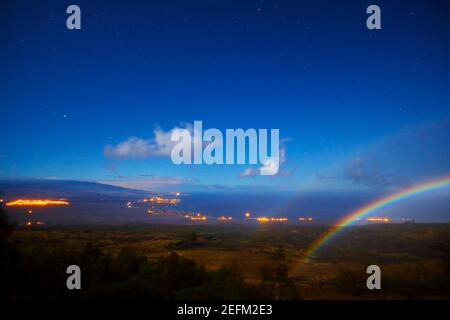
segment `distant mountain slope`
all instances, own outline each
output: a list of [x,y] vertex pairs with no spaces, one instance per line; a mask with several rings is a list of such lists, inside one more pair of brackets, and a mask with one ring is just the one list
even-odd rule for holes
[[6,198],[17,197],[46,197],[69,198],[87,198],[122,199],[139,198],[150,193],[148,192],[124,188],[100,183],[68,180],[36,179],[17,179],[15,180],[0,180],[0,192],[1,196]]
[[[142,222],[152,222],[157,221],[159,217],[149,217],[146,207],[128,208],[127,203],[152,195],[153,193],[92,182],[64,180],[38,179],[22,179],[8,180],[2,179],[0,183],[0,196],[7,201],[19,198],[64,198],[70,201],[69,206],[23,207],[19,206],[4,208],[11,221],[24,226],[29,220],[33,223],[41,222],[47,225],[100,224],[108,224]],[[32,214],[28,213],[32,208]]]

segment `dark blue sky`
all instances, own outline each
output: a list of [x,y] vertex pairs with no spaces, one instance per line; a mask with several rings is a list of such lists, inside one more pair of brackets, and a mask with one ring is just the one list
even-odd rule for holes
[[[450,173],[450,7],[446,1],[283,1],[91,1],[2,1],[0,25],[0,145],[0,178],[27,177],[73,179],[104,182],[138,188],[168,190],[192,190],[242,188],[289,190],[383,190]],[[240,177],[246,166],[174,166],[168,157],[158,156],[141,159],[119,159],[103,154],[106,146],[115,146],[133,136],[153,144],[155,127],[162,133],[200,119],[206,128],[280,128],[286,157],[277,177]],[[70,32],[65,26],[67,6],[74,3],[82,8],[82,30]],[[369,31],[366,27],[366,7],[374,2],[382,9],[382,30]]]

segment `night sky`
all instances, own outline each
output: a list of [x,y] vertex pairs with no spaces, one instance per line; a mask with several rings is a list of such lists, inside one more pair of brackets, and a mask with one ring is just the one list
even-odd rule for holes
[[[0,178],[45,178],[93,181],[149,190],[169,190],[192,191],[241,189],[309,192],[320,190],[382,193],[450,173],[450,5],[445,1],[246,1],[76,1],[2,1],[0,7]],[[158,147],[155,135],[164,138],[172,128],[189,126],[195,120],[202,120],[205,128],[279,128],[285,156],[278,176],[257,176],[243,173],[250,166],[174,166],[163,150],[141,154],[119,155],[113,151],[121,144],[140,141],[143,148]],[[382,13],[382,30],[366,29],[366,7],[371,4],[380,5]],[[75,3],[81,7],[81,30],[67,30],[66,25],[66,7]]]

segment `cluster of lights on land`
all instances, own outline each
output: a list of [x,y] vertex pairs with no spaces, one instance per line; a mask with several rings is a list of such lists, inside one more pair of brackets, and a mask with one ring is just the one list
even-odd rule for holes
[[[28,207],[26,208],[35,207],[61,206],[67,206],[71,203],[66,199],[17,199],[5,203],[6,206],[11,207],[17,206],[20,207]],[[25,224],[26,226],[41,225],[46,224],[42,221],[38,220],[34,222],[32,220],[28,219]],[[28,209],[26,213],[28,217],[33,214],[33,210]],[[3,203],[5,201],[2,199],[0,199],[0,203]]]
[[196,214],[188,214],[184,215],[184,217],[192,221],[206,221],[207,219],[207,217],[206,216],[201,214],[202,213],[198,213]]
[[[152,206],[146,211],[148,215],[158,214],[162,212],[164,216],[173,211],[167,210],[155,210],[153,205],[159,205],[163,206],[167,205],[172,206],[180,204],[180,192],[174,192],[175,198],[167,198],[160,196],[153,196],[134,201],[127,202],[126,206],[129,208],[133,208],[145,204],[149,204]],[[17,199],[5,203],[6,206],[33,207],[62,206],[67,206],[71,203],[66,199]],[[245,220],[254,220],[260,223],[269,223],[286,222],[290,219],[286,217],[270,217],[264,216],[252,217],[252,213],[248,211],[244,213]],[[199,213],[183,213],[182,216],[191,221],[206,221],[209,219],[207,215],[197,212]],[[388,218],[384,217],[369,217],[364,220],[369,222],[386,223],[392,221]],[[228,222],[233,221],[233,217],[224,215],[219,216],[214,219],[221,222]],[[302,216],[297,218],[299,222],[310,222],[314,221],[313,217],[308,217]],[[41,221],[34,221],[28,220],[25,224],[27,226],[38,225],[42,225],[45,223]],[[30,209],[25,213],[30,216],[34,212]],[[4,200],[0,198],[0,203],[4,203]]]
[[288,218],[284,217],[258,217],[255,219],[259,222],[283,222],[288,221]]
[[[181,193],[175,191],[174,195],[178,198],[166,198],[159,196],[153,196],[149,198],[146,198],[135,201],[131,201],[126,204],[128,208],[134,208],[139,206],[144,203],[144,204],[167,205],[176,205],[180,203],[180,199],[177,197],[181,196]],[[260,223],[265,223],[288,222],[290,218],[284,217],[270,217],[264,216],[252,217],[252,213],[248,211],[244,213],[245,220],[254,220]],[[202,213],[198,212],[197,213],[182,213],[181,216],[191,221],[208,221],[210,218],[206,215]],[[221,222],[228,222],[233,221],[233,217],[224,215],[213,218],[214,219]],[[365,220],[372,222],[390,222],[389,218],[370,217]],[[314,221],[314,217],[300,216],[297,221],[306,223]],[[152,207],[146,210],[148,215],[158,214],[159,211]],[[168,211],[163,209],[163,215],[168,215]]]
[[370,217],[366,219],[367,221],[374,222],[389,222],[390,220],[389,218],[379,217]]
[[216,219],[219,221],[230,221],[234,219],[230,216],[220,216],[220,217]]
[[[175,205],[179,204],[180,200],[181,199],[175,198],[166,198],[158,196],[152,196],[152,197],[140,199],[141,200],[131,201],[127,202],[127,207],[132,209],[134,205],[135,206],[143,203],[146,204],[168,205]],[[178,193],[175,193],[176,196],[180,196],[180,193],[176,192]]]
[[65,199],[59,199],[55,200],[47,199],[16,199],[18,200],[11,201],[6,203],[6,206],[44,206],[63,205],[67,205],[71,204]]

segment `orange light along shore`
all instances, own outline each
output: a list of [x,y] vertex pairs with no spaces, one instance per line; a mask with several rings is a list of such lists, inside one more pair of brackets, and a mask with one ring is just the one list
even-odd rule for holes
[[180,199],[169,198],[165,198],[157,196],[156,197],[152,197],[147,200],[148,199],[144,199],[144,202],[150,201],[150,202],[158,204],[166,204],[175,205],[179,203],[180,201]]
[[203,221],[207,220],[207,217],[205,216],[199,216],[201,217],[193,216],[195,217],[190,217],[190,220],[195,221]]
[[370,217],[366,218],[367,221],[374,222],[389,222],[390,220],[389,218],[377,217]]
[[207,217],[206,216],[201,214],[202,213],[199,213],[195,214],[188,214],[184,216],[186,218],[191,220],[192,221],[206,221],[207,219]]
[[288,218],[282,217],[259,217],[255,219],[257,220],[257,221],[262,223],[271,222],[284,222],[288,221]]
[[63,205],[69,205],[70,203],[68,200],[64,199],[50,200],[52,199],[16,199],[18,200],[11,201],[6,203],[6,206],[44,206]]
[[216,219],[219,221],[231,221],[233,218],[230,216],[222,216]]

